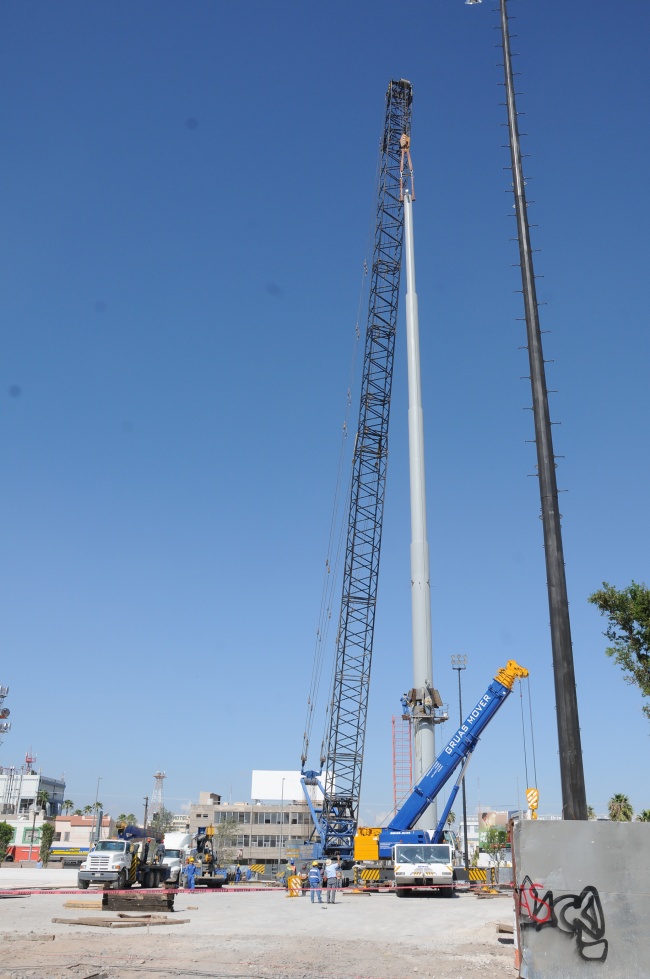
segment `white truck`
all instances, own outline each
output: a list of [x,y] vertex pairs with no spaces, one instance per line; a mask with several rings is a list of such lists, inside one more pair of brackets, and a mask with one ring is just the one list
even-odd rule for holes
[[438,889],[447,896],[453,897],[455,888],[454,880],[453,849],[450,843],[422,844],[397,844],[394,848],[394,878],[397,897],[404,897],[411,893],[414,887]]
[[192,852],[192,838],[190,834],[179,832],[173,832],[164,834],[164,862],[169,869],[168,883],[175,887],[182,886],[183,869],[187,856]]
[[78,874],[78,888],[87,889],[91,884],[112,885],[120,891],[138,882],[143,888],[153,888],[163,886],[169,874],[169,867],[161,861],[161,848],[155,839],[146,837],[138,840],[117,838],[100,840],[95,844],[80,868]]

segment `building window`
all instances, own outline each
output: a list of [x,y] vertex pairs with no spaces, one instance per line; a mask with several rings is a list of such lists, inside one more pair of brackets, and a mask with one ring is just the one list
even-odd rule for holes
[[64,842],[69,842],[70,838],[70,832],[64,832]]
[[289,812],[269,811],[255,812],[253,819],[254,823],[267,825],[288,824],[289,822]]
[[53,842],[60,842],[61,840],[61,832],[55,832],[54,836],[53,837]]
[[250,843],[250,839],[249,835],[238,835],[236,841],[236,846],[240,848],[249,847]]
[[251,844],[253,847],[266,848],[277,848],[279,845],[279,837],[275,836],[251,836]]
[[23,844],[35,844],[40,843],[41,835],[41,827],[33,830],[31,828],[23,830]]

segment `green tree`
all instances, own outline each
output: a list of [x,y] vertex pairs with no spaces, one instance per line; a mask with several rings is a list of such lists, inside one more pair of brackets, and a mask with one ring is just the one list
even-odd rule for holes
[[47,866],[50,856],[50,849],[55,832],[55,824],[49,822],[44,824],[42,828],[40,850],[39,855],[44,867]]
[[219,823],[214,826],[214,834],[212,838],[212,842],[215,864],[221,867],[226,866],[234,861],[236,850],[236,843],[238,831],[238,823],[233,819],[228,819]]
[[650,810],[646,809],[640,812],[636,817],[636,821],[650,822]]
[[496,827],[489,827],[485,832],[483,838],[483,845],[485,849],[491,851],[500,849],[507,844],[507,830]]
[[608,806],[609,816],[612,821],[631,821],[633,817],[633,808],[627,796],[623,794],[615,794],[609,801]]
[[117,823],[125,823],[125,825],[137,825],[137,818],[135,814],[131,813],[126,814],[122,813],[118,816]]
[[91,815],[93,810],[93,806],[91,805],[86,805],[83,809],[83,815]]
[[[604,634],[613,644],[605,650],[607,655],[613,657],[624,673],[626,682],[638,686],[644,698],[650,696],[650,589],[633,581],[627,588],[620,590],[604,581],[602,589],[591,595],[588,600],[599,608],[601,614],[607,616],[609,624]],[[650,704],[645,704],[642,709],[644,714],[650,719]]]
[[0,863],[4,860],[8,846],[12,842],[14,834],[14,828],[6,822],[0,822]]
[[446,821],[448,826],[450,827],[454,824],[456,820],[456,816],[454,812],[450,811],[447,817]]
[[592,806],[588,805],[588,818],[589,820],[593,820],[597,819],[595,811]]
[[45,809],[49,801],[50,797],[49,793],[45,790],[39,789],[37,793],[36,802],[37,806],[41,808]]
[[76,816],[82,816],[83,814],[82,810],[78,808],[73,811],[73,815]]
[[163,835],[171,830],[173,823],[173,813],[169,810],[163,807],[161,809],[153,814],[150,823],[150,827],[156,834]]
[[62,806],[64,814],[69,814],[74,808],[74,802],[68,799],[63,801]]

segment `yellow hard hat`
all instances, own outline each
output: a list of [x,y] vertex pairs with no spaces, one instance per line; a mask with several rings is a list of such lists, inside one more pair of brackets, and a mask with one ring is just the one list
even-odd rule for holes
[[194,863],[194,857],[190,856],[188,859],[189,864],[190,863]]
[[318,866],[318,862],[317,861],[313,861],[312,866]]

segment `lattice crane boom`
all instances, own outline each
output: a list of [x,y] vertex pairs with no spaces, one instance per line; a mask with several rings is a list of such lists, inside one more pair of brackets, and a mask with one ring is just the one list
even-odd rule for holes
[[[405,156],[410,142],[412,92],[410,81],[392,79],[387,90],[385,123],[380,148],[380,170],[358,427],[355,441],[340,615],[336,643],[336,655],[329,725],[323,762],[325,769],[323,806],[315,815],[324,851],[351,856],[358,818],[376,604],[388,452],[388,433],[403,240],[403,197]],[[304,772],[309,785],[318,777],[316,772]],[[410,172],[410,153],[407,160]]]

